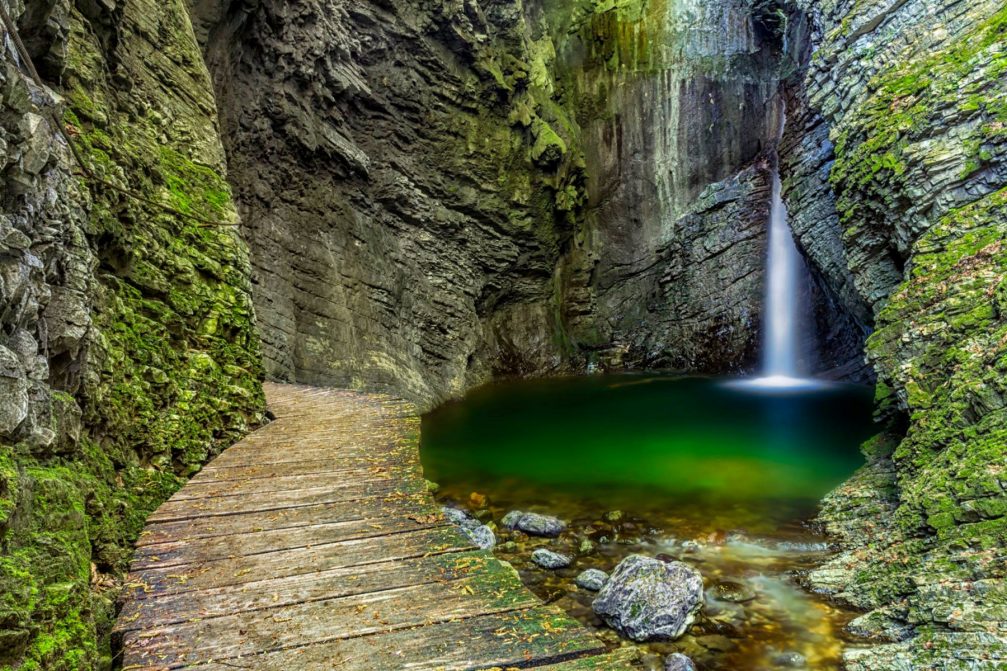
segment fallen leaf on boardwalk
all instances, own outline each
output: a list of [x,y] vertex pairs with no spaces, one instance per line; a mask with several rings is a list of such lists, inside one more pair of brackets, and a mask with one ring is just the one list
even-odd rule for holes
[[426,515],[409,515],[408,519],[412,520],[419,524],[429,524],[437,522],[441,520],[441,515],[437,513]]

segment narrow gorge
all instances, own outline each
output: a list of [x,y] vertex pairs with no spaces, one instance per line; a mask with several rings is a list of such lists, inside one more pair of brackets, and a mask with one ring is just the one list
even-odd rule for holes
[[[640,372],[690,380],[754,374],[762,358],[771,215],[776,194],[802,259],[793,276],[803,329],[793,332],[798,370],[824,383],[872,388],[874,423],[853,474],[823,499],[812,524],[830,546],[819,562],[788,566],[793,584],[843,612],[837,659],[796,668],[992,670],[1007,666],[1007,200],[1007,7],[999,0],[302,0],[0,0],[8,16],[0,76],[0,159],[4,183],[0,229],[0,669],[71,671],[126,668],[114,627],[133,550],[149,516],[224,449],[274,419],[263,390],[264,381],[389,394],[437,421],[453,408],[490,409],[449,404],[491,381],[589,376],[631,386]],[[667,401],[678,412],[731,412],[724,395],[696,386]],[[485,436],[491,470],[537,449]],[[522,411],[505,424],[544,425],[564,412],[501,397]],[[860,416],[834,419],[818,429],[861,436]],[[590,386],[572,396],[582,413],[611,397]],[[423,457],[446,466],[435,434]],[[713,653],[698,668],[733,668]],[[472,509],[491,508],[473,490]],[[818,462],[800,464],[811,480]]]

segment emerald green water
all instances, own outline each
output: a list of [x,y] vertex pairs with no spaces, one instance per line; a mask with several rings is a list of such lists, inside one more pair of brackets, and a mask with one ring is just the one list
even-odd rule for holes
[[[689,654],[705,669],[767,669],[778,652],[799,651],[807,660],[807,669],[839,669],[844,626],[853,614],[801,590],[793,576],[828,559],[829,546],[807,528],[821,498],[864,463],[858,446],[874,433],[871,390],[838,384],[790,392],[745,390],[718,380],[648,375],[622,375],[511,382],[486,386],[423,417],[422,452],[426,476],[442,485],[439,497],[447,504],[466,508],[491,525],[513,508],[558,515],[570,523],[570,531],[554,541],[498,531],[498,554],[517,566],[525,582],[543,598],[560,605],[587,624],[601,627],[590,608],[593,595],[572,585],[573,576],[588,567],[610,571],[627,554],[669,555],[698,566],[710,589],[723,581],[745,584],[757,597],[740,605],[708,601],[703,616],[689,634],[674,643],[645,646],[656,656],[674,650]],[[528,560],[534,547],[545,547],[577,557],[573,567],[556,572],[543,571]],[[609,524],[605,512],[622,510],[622,522]],[[584,539],[592,540],[596,548],[584,553]]]
[[872,393],[865,388],[838,385],[809,392],[755,393],[708,379],[641,376],[548,379],[491,385],[474,391],[463,402],[451,403],[426,416],[423,423],[423,460],[430,478],[447,482],[464,481],[490,489],[509,482],[580,493],[607,500],[638,499],[643,493],[672,501],[700,498],[711,504],[787,502],[789,508],[817,501],[863,463],[857,446],[872,433]]

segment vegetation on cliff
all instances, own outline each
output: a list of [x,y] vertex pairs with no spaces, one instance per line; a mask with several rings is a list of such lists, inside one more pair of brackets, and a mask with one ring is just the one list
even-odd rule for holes
[[[259,421],[262,405],[258,345],[253,326],[248,262],[224,173],[209,82],[182,3],[142,3],[86,16],[76,9],[55,10],[48,16],[53,42],[35,56],[51,70],[55,63],[66,95],[65,125],[92,177],[81,174],[65,147],[55,151],[30,178],[49,210],[11,198],[5,204],[8,215],[30,240],[22,253],[45,259],[48,267],[27,286],[38,297],[34,313],[1,311],[3,334],[32,338],[48,358],[49,377],[28,378],[31,411],[0,443],[0,667],[54,671],[106,668],[112,663],[108,640],[117,588],[146,517],[212,455]],[[46,113],[32,105],[54,105],[12,68],[7,70],[6,109],[18,104],[27,114]],[[51,127],[23,141],[60,145]],[[210,227],[179,212],[222,223]],[[47,34],[38,26],[24,28],[34,36]],[[45,231],[56,231],[56,242],[44,238]]]

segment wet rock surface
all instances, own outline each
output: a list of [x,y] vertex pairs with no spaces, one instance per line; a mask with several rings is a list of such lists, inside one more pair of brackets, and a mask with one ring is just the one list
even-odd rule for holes
[[690,658],[680,653],[674,653],[665,658],[664,671],[696,671],[696,667]]
[[485,550],[492,550],[496,544],[496,537],[492,527],[482,524],[479,519],[475,518],[466,511],[445,505],[442,510],[446,518],[458,526],[468,539],[479,548]]
[[598,569],[588,569],[578,574],[575,580],[577,586],[590,591],[597,592],[602,589],[609,579],[609,575],[605,572]]
[[521,531],[532,536],[551,537],[558,537],[567,527],[567,523],[555,517],[531,512],[511,511],[501,519],[501,525],[509,529]]
[[572,558],[568,556],[545,549],[539,548],[534,551],[532,555],[532,561],[539,566],[545,569],[551,570],[555,570],[569,567],[573,562]]
[[617,631],[636,641],[673,640],[681,636],[692,622],[702,605],[703,587],[702,576],[693,568],[681,562],[664,562],[639,555],[632,555],[620,562],[592,605],[595,612]]
[[1007,664],[1005,569],[992,548],[1004,546],[1007,505],[1002,478],[992,477],[985,465],[1002,462],[1004,393],[993,372],[1004,353],[1004,315],[999,298],[1004,258],[1007,164],[1004,107],[1003,36],[1007,18],[1002,3],[985,0],[969,3],[902,0],[893,3],[801,2],[809,17],[807,69],[792,85],[790,99],[795,121],[783,147],[792,219],[803,247],[837,294],[849,305],[861,323],[875,325],[867,347],[869,361],[880,377],[878,400],[891,423],[889,432],[864,446],[869,465],[826,499],[820,523],[843,540],[844,553],[807,577],[813,588],[870,612],[849,630],[890,644],[849,650],[847,669],[955,668],[995,669]]

